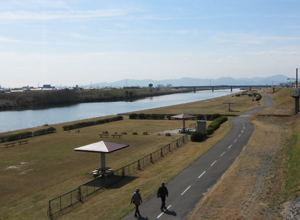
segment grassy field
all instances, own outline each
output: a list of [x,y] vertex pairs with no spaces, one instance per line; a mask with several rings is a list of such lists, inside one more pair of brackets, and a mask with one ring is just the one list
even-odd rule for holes
[[[125,115],[124,120],[80,129],[79,133],[74,130],[68,132],[62,130],[62,126],[70,123],[52,125],[57,129],[57,133],[30,138],[29,144],[10,148],[0,147],[0,192],[1,202],[0,215],[4,219],[47,219],[48,200],[67,192],[92,179],[91,171],[100,166],[100,155],[91,153],[75,152],[74,148],[102,140],[121,143],[130,144],[129,148],[107,155],[107,165],[116,169],[128,164],[166,145],[180,136],[174,135],[168,137],[163,135],[159,136],[155,133],[161,131],[182,128],[182,121],[176,120],[130,120]],[[168,181],[224,137],[230,129],[231,124],[229,120],[213,135],[204,142],[200,143],[190,142],[181,148],[168,155],[167,157],[128,178],[111,188],[92,197],[83,204],[60,217],[60,219],[118,219],[125,215],[133,208],[129,203],[131,195],[136,187],[140,188],[144,200],[156,190],[158,185],[162,181]],[[263,103],[263,99],[259,103],[246,96],[237,97],[231,95],[225,97],[161,108],[141,111],[145,113],[154,113],[177,114],[183,113],[194,114],[210,114],[215,113],[228,114],[227,106],[222,103],[226,101],[235,101],[230,114],[240,114]],[[111,133],[128,132],[121,139],[106,138],[100,139],[98,135],[104,131]],[[277,99],[279,104],[282,95],[278,95]],[[185,124],[196,123],[188,120]],[[150,135],[142,135],[146,131]],[[103,202],[110,205],[103,206]],[[131,134],[136,131],[138,135]],[[38,129],[26,129],[32,131]],[[274,93],[275,103],[276,98]]]

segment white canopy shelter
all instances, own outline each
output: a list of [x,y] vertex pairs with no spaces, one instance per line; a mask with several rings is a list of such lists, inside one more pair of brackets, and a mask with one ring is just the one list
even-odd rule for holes
[[130,145],[108,142],[107,142],[102,141],[98,142],[87,145],[73,149],[76,151],[88,152],[97,153],[101,153],[101,167],[99,168],[97,168],[97,170],[101,170],[102,175],[103,174],[107,171],[106,170],[110,169],[110,167],[106,167],[105,162],[105,154],[108,153],[122,149],[129,146]]

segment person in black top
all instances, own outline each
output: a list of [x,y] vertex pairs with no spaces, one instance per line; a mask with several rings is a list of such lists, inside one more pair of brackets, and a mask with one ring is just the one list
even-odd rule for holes
[[167,195],[168,198],[168,190],[165,186],[165,184],[163,181],[161,188],[160,186],[157,192],[157,196],[158,198],[160,197],[162,202],[161,206],[161,210],[163,213],[164,209],[167,209],[165,205],[165,200]]

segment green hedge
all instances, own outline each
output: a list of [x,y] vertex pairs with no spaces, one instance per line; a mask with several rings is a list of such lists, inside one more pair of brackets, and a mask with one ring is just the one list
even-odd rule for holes
[[102,124],[115,121],[123,120],[123,116],[118,116],[114,117],[105,119],[101,119],[96,121],[83,122],[77,123],[71,125],[67,125],[63,126],[63,130],[65,131],[69,130],[76,129],[84,127],[91,126],[99,124]]
[[222,123],[226,122],[228,120],[227,116],[223,116],[219,117],[215,119],[209,124],[208,128],[212,128],[214,131],[218,129]]
[[56,132],[56,129],[52,127],[50,127],[46,129],[42,129],[35,131],[34,130],[33,136],[37,136],[51,133]]
[[[172,119],[171,116],[175,116],[175,114],[146,114],[142,113],[136,114],[138,113],[133,113],[129,115],[129,119],[144,119],[161,120],[166,120],[164,119],[170,120]],[[205,116],[207,120],[213,120],[221,116],[221,115],[217,113],[215,114],[207,114],[205,115],[201,114],[195,115],[197,120],[205,120]]]
[[196,131],[192,133],[191,136],[191,141],[194,142],[200,142],[205,140],[206,138],[206,134],[200,131]]
[[54,127],[50,127],[46,129],[42,129],[32,132],[24,132],[16,134],[9,135],[0,137],[0,142],[13,141],[14,141],[27,138],[34,136],[42,135],[43,134],[47,134],[51,133],[56,132],[56,129]]

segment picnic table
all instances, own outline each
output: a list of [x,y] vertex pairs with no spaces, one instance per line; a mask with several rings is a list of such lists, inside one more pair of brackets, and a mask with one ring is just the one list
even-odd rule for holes
[[181,133],[189,132],[189,128],[183,128],[183,127],[178,131]]
[[19,145],[20,145],[24,144],[22,143],[27,144],[28,140],[20,140],[22,141],[18,141]]
[[102,133],[104,134],[100,134],[98,135],[102,138],[103,137],[108,137],[109,135],[110,134]]
[[15,146],[16,143],[14,142],[5,144],[7,149],[7,147],[11,147]]
[[[105,173],[102,172],[103,168],[99,167],[101,168],[98,168],[93,171],[92,172],[94,177],[105,175],[108,175],[114,172],[114,170],[112,169],[109,168],[111,167],[105,167],[104,171],[105,170],[105,172]],[[106,172],[106,171],[110,171],[108,172]]]
[[113,136],[112,134],[113,138],[118,137],[120,138],[122,135],[118,134],[113,134]]

